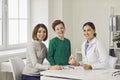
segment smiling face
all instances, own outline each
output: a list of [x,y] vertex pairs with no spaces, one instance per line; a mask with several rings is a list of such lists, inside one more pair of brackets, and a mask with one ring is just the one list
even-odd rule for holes
[[45,39],[46,35],[46,30],[42,27],[40,27],[37,32],[37,39],[41,41]]
[[85,38],[89,41],[94,38],[95,30],[93,29],[88,25],[87,25],[83,27],[83,31]]
[[59,24],[55,26],[55,31],[59,38],[64,38],[65,27],[64,27],[62,23]]

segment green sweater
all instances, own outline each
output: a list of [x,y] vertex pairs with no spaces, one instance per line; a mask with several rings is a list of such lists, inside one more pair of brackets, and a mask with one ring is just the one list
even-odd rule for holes
[[71,47],[70,40],[69,40],[65,38],[63,39],[65,40],[61,40],[57,37],[53,38],[51,41],[50,39],[48,54],[48,58],[50,65],[68,65],[68,61],[71,54]]

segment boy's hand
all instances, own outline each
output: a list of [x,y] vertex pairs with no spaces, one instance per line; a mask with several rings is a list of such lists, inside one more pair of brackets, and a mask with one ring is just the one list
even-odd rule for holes
[[75,60],[74,56],[70,56],[68,64],[69,63],[71,65],[77,66],[81,65]]

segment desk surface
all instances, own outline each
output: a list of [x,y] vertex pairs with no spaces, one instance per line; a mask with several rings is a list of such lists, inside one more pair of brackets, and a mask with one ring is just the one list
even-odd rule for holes
[[70,69],[56,70],[49,70],[41,72],[41,75],[45,76],[49,76],[62,78],[77,79],[85,79],[88,80],[86,79],[91,80],[115,80],[115,77],[112,76],[112,73],[118,70],[114,69],[108,70],[83,70],[82,67],[78,67],[74,69]]

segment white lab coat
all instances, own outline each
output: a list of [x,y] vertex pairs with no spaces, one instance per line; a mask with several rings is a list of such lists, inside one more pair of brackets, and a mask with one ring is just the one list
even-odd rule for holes
[[86,54],[85,53],[85,46],[86,40],[82,45],[82,60],[83,64],[90,64],[91,65],[93,69],[100,69],[98,68],[102,69],[107,68],[108,64],[108,55],[104,49],[102,45],[97,39],[96,37],[92,39],[89,43],[89,45],[87,49]]

